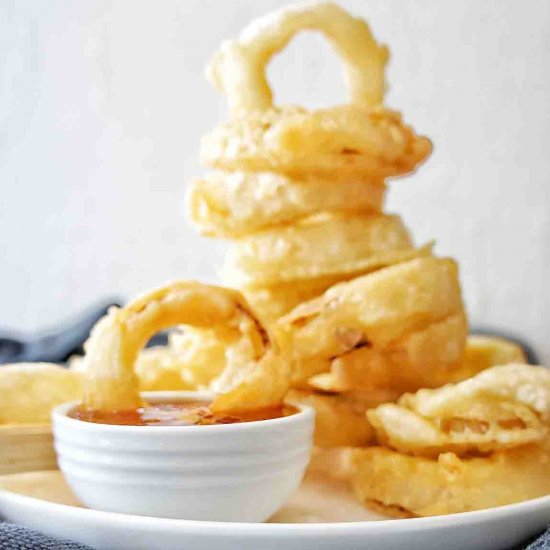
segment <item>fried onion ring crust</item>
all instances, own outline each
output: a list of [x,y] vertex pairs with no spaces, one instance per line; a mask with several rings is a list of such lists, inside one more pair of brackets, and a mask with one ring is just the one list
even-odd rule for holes
[[404,453],[433,457],[441,453],[452,451],[461,456],[473,453],[486,453],[543,441],[549,437],[548,423],[550,419],[550,371],[542,367],[514,365],[496,366],[462,382],[431,390],[422,389],[414,394],[404,394],[396,404],[385,404],[368,411],[367,415],[376,432],[378,442]]
[[356,349],[333,360],[331,367],[339,391],[361,390],[394,389],[403,392],[416,390],[427,387],[438,387],[452,380],[455,372],[462,363],[467,334],[467,322],[465,313],[461,311],[439,322],[433,323],[421,331],[413,332],[384,348],[369,347],[367,346]]
[[[466,326],[464,313],[451,316],[441,323],[435,323],[422,332],[414,333],[384,350],[375,351],[371,348],[361,347],[331,361],[309,360],[294,362],[292,373],[292,385],[300,387],[309,387],[334,393],[345,393],[351,391],[392,391],[397,394],[394,400],[406,392],[416,391],[421,388],[436,388],[451,383],[456,383],[467,379],[490,367],[512,363],[525,363],[526,357],[521,348],[512,342],[500,338],[471,335],[467,336],[464,353],[459,348]],[[453,354],[464,356],[459,365],[453,364]],[[411,359],[417,368],[405,369],[403,367],[410,364]],[[409,348],[412,343],[416,344],[410,351]],[[427,351],[427,356],[422,353],[423,349]],[[412,351],[412,357],[406,358]],[[434,339],[439,334],[440,340]],[[429,349],[423,348],[432,345]]]
[[307,279],[285,283],[280,283],[269,286],[261,287],[243,287],[242,291],[255,313],[264,324],[269,326],[285,314],[304,301],[312,299],[320,295],[330,287],[341,279],[330,277]]
[[221,374],[227,365],[226,354],[226,347],[217,334],[215,330],[185,326],[173,332],[169,336],[168,347],[178,358],[182,365],[182,378],[195,389],[208,389],[213,381]]
[[436,459],[409,456],[381,447],[371,447],[352,451],[352,487],[358,499],[367,506],[371,500],[386,506],[398,506],[417,516],[429,516],[456,513],[495,507],[543,496],[550,493],[550,452],[538,445],[528,445],[506,451],[496,452],[487,457],[460,458],[452,453],[444,453]]
[[531,443],[537,443],[548,437],[548,429],[530,408],[517,402],[498,400],[488,400],[484,402],[467,402],[465,406],[454,412],[452,416],[434,419],[425,417],[412,410],[389,402],[367,412],[367,416],[376,433],[378,442],[400,452],[419,456],[434,457],[446,452],[453,452],[460,456],[503,450]]
[[395,265],[332,287],[320,297],[300,305],[277,322],[274,328],[278,342],[286,353],[295,360],[313,357],[324,359],[333,359],[364,345],[371,345],[375,347],[386,347],[411,332],[421,330],[462,310],[461,294],[457,276],[457,266],[453,260],[426,257]]
[[364,110],[347,105],[314,111],[310,111],[297,107],[274,108],[266,112],[250,113],[237,117],[210,132],[203,138],[201,146],[201,161],[206,165],[220,170],[272,171],[298,177],[305,175],[331,178],[336,181],[346,178],[369,177],[378,179],[410,173],[429,156],[433,147],[427,138],[416,135],[412,129],[402,123],[400,115],[384,109]]
[[[348,281],[382,267],[416,258],[430,256],[432,247],[430,243],[418,249],[412,249],[407,252],[392,254],[384,254],[384,265],[376,265],[372,260],[359,261],[353,266],[356,270],[348,272],[342,272],[327,276],[307,278],[286,282],[279,282],[272,285],[262,286],[243,286],[241,290],[257,315],[263,323],[269,326],[281,317],[302,303],[318,297],[335,284]],[[378,256],[380,262],[382,257]]]
[[[164,346],[156,346],[143,349],[139,354],[135,366],[136,373],[140,383],[140,391],[207,390],[212,381],[219,376],[226,366],[226,346],[216,335],[215,331],[207,329],[199,329],[186,326],[184,330],[178,330],[171,332],[168,336],[168,344]],[[77,372],[82,372],[84,368],[82,356],[73,356],[69,362],[70,369]]]
[[424,416],[432,418],[452,416],[456,410],[460,410],[465,402],[480,401],[491,399],[498,399],[515,401],[532,409],[545,422],[550,423],[550,370],[545,367],[521,364],[510,364],[502,366],[496,366],[483,371],[472,378],[454,385],[448,385],[435,390],[426,389],[420,390],[414,394],[406,394],[401,398],[400,403]]
[[324,277],[344,273],[364,272],[414,257],[416,253],[410,235],[398,216],[381,215],[345,217],[327,215],[318,217],[290,226],[278,227],[250,235],[232,243],[227,254],[222,274],[224,281],[233,286],[263,286],[302,279]]
[[135,370],[138,377],[141,391],[165,391],[188,390],[196,389],[195,385],[186,380],[186,366],[179,355],[166,346],[156,346],[149,348],[143,349],[140,353],[136,362]]
[[[329,3],[320,3],[287,8],[274,13],[245,29],[237,40],[225,42],[215,55],[208,70],[208,76],[215,86],[227,96],[233,120],[207,135],[203,141],[201,157],[205,164],[225,170],[272,171],[290,174],[367,174],[380,177],[394,176],[410,172],[431,153],[431,143],[425,138],[416,136],[413,131],[402,123],[400,115],[381,107],[384,93],[384,68],[388,50],[377,44],[364,20],[352,17],[336,5]],[[286,46],[296,32],[308,29],[320,30],[325,34],[343,60],[351,98],[351,104],[313,111],[297,107],[273,107],[271,90],[265,76],[265,68],[272,55]]]
[[323,476],[325,479],[330,478],[345,481],[349,481],[351,473],[351,455],[353,448],[347,447],[332,447],[326,448],[318,447],[314,447],[312,453],[309,465],[308,466],[306,476],[310,474]]
[[141,406],[138,378],[135,373],[134,367],[138,354],[151,336],[160,330],[182,324],[215,330],[217,336],[227,347],[227,366],[217,382],[216,389],[217,395],[212,405],[213,409],[224,410],[254,408],[260,408],[280,403],[288,389],[289,365],[274,351],[267,334],[253,315],[243,296],[237,291],[190,281],[179,281],[155,290],[131,302],[122,309],[114,308],[96,324],[85,346],[84,367],[84,392],[83,405],[89,409],[104,410],[130,410]]
[[362,179],[337,181],[308,176],[298,179],[270,172],[226,172],[212,171],[202,178],[191,182],[187,195],[187,202],[189,218],[201,234],[208,236],[234,238],[265,229],[270,226],[291,223],[320,212],[338,212],[351,214],[364,213],[377,213],[381,212],[385,191],[385,184],[381,181],[370,181]]
[[374,432],[365,415],[365,411],[377,401],[367,404],[359,402],[351,397],[333,395],[297,390],[291,390],[286,398],[289,403],[309,405],[314,408],[316,413],[314,437],[314,444],[321,448],[344,447],[358,447],[369,444],[373,440]]
[[492,366],[516,363],[518,364],[527,363],[527,357],[524,351],[520,346],[513,342],[500,337],[476,335],[470,335],[467,341],[467,345],[465,351],[464,364],[467,370],[467,375],[462,378],[468,378]]
[[274,54],[284,48],[297,32],[304,30],[317,30],[325,35],[343,61],[346,79],[350,92],[350,100],[353,105],[370,106],[381,104],[385,88],[384,77],[384,66],[388,57],[387,49],[376,42],[366,21],[353,17],[339,6],[331,2],[316,2],[285,7],[254,21],[242,31],[238,39],[224,42],[213,58],[207,70],[207,76],[216,88],[227,96],[232,113],[247,111],[264,110],[272,106],[272,93],[266,78],[266,65]]
[[[4,364],[0,366],[0,426],[31,425],[49,424],[51,419],[51,412],[53,408],[68,401],[79,399],[81,394],[81,378],[80,373],[66,369],[57,364],[43,363],[26,363]],[[2,456],[3,466],[6,459]],[[2,445],[8,444],[3,441]]]

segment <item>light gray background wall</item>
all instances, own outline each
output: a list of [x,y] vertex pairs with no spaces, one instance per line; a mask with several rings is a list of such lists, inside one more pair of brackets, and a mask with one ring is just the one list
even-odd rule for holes
[[[203,79],[203,66],[220,41],[235,34],[249,19],[284,3],[276,0],[78,0],[0,0],[0,325],[29,330],[49,327],[106,295],[126,296],[171,278],[192,277],[214,280],[225,245],[199,238],[184,221],[182,202],[186,182],[198,172],[199,136],[226,116],[224,102]],[[436,236],[438,252],[458,258],[471,321],[515,331],[531,339],[550,364],[550,258],[550,3],[546,0],[461,0],[348,0],[340,3],[369,20],[377,37],[391,46],[389,105],[403,111],[407,120],[435,141],[435,154],[416,176],[392,183],[389,208],[401,213],[420,243]],[[318,35],[303,34],[271,65],[270,74],[280,102],[304,102],[313,107],[343,100],[345,93],[336,57]]]

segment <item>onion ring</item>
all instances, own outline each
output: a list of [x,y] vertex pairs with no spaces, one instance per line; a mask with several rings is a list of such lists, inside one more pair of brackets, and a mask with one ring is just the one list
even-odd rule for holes
[[466,406],[455,411],[452,416],[434,419],[425,417],[415,411],[393,403],[384,404],[367,412],[369,421],[376,431],[378,443],[390,447],[406,454],[421,456],[436,457],[443,452],[453,452],[459,456],[466,456],[473,453],[487,453],[539,442],[548,436],[548,431],[531,409],[519,403],[504,400],[498,401],[487,400],[478,402],[469,401],[465,402]]
[[[475,335],[467,335],[465,347],[461,349],[462,335],[468,326],[463,312],[451,316],[441,323],[435,323],[425,330],[410,335],[392,345],[388,350],[388,357],[381,351],[376,351],[371,348],[363,347],[330,361],[322,361],[315,359],[296,361],[292,369],[292,386],[307,387],[333,393],[345,393],[361,391],[380,391],[380,387],[386,390],[391,387],[398,391],[396,397],[387,401],[394,401],[405,392],[416,391],[422,387],[433,388],[466,380],[491,367],[516,363],[526,363],[527,359],[523,351],[518,345],[503,338]],[[412,369],[403,377],[403,367],[412,360],[417,368],[423,365],[422,372]],[[459,365],[453,364],[453,355],[463,357]],[[431,343],[434,347],[425,349],[430,353],[426,358],[421,351]],[[398,360],[402,353],[407,353],[403,359]],[[437,362],[437,356],[441,357],[442,365]],[[411,354],[409,361],[405,358]]]
[[301,303],[319,296],[334,284],[343,280],[345,276],[326,277],[300,280],[287,283],[280,283],[269,286],[261,287],[244,287],[241,289],[254,312],[259,318],[264,325],[269,326],[285,314]]
[[278,283],[329,276],[339,274],[365,272],[408,259],[416,255],[410,235],[398,216],[383,215],[340,217],[330,215],[305,220],[298,224],[273,228],[247,236],[234,242],[228,251],[222,273],[223,280],[231,286],[239,287],[252,286],[267,286]]
[[208,389],[213,381],[221,374],[227,365],[226,354],[226,346],[217,334],[216,330],[186,326],[171,333],[168,339],[168,347],[178,358],[182,366],[182,378],[196,389]]
[[386,254],[384,258],[379,257],[380,260],[384,259],[383,265],[375,265],[372,261],[358,262],[356,270],[322,277],[316,277],[272,284],[267,286],[243,286],[241,290],[257,315],[264,324],[268,326],[303,302],[310,300],[319,296],[332,286],[338,283],[349,281],[372,270],[415,258],[431,256],[432,243],[406,253]]
[[545,368],[526,365],[495,366],[467,380],[435,389],[422,389],[413,394],[404,394],[396,404],[385,404],[369,411],[367,415],[377,434],[378,441],[405,453],[434,457],[443,452],[453,452],[461,456],[473,452],[490,452],[541,441],[548,437],[548,426],[542,423],[550,421],[550,372]]
[[421,388],[439,387],[454,380],[455,372],[462,364],[467,334],[467,321],[464,311],[460,311],[439,322],[433,323],[421,331],[413,332],[383,348],[366,346],[352,351],[335,359],[331,365],[331,371],[334,375],[336,384],[340,391],[394,389],[401,393],[415,391]]
[[385,109],[366,111],[347,105],[311,111],[296,107],[275,108],[264,112],[243,114],[205,135],[201,145],[201,159],[203,164],[222,170],[272,171],[285,173],[298,178],[308,176],[328,177],[335,181],[368,177],[378,179],[410,173],[430,155],[432,148],[431,143],[427,138],[416,135],[412,129],[404,124],[399,114]]
[[527,357],[524,350],[516,343],[500,337],[481,335],[470,335],[467,340],[464,360],[465,374],[459,379],[466,379],[488,368],[498,365],[504,365],[514,363],[528,363]]
[[153,291],[133,301],[123,308],[111,308],[108,314],[96,324],[85,346],[84,369],[84,388],[83,404],[86,408],[98,410],[130,410],[140,407],[142,403],[139,393],[139,381],[133,368],[140,351],[152,335],[160,330],[182,324],[214,329],[217,335],[227,346],[227,366],[219,379],[215,389],[217,394],[211,407],[215,410],[236,410],[260,408],[280,403],[288,388],[289,376],[289,366],[275,351],[267,334],[256,319],[241,294],[236,291],[189,281],[173,283]]
[[274,327],[277,339],[284,352],[295,361],[308,358],[333,359],[363,345],[386,347],[411,332],[418,331],[463,309],[456,264],[453,260],[426,257],[391,266],[330,288],[320,297],[300,305],[277,322]]
[[455,410],[459,410],[465,402],[482,399],[512,400],[529,407],[535,411],[545,422],[550,423],[550,371],[544,367],[520,364],[510,364],[502,366],[496,366],[483,371],[475,376],[459,383],[434,390],[426,389],[420,390],[414,394],[406,394],[401,399],[403,405],[416,411],[420,414],[427,417],[438,417],[451,416]]
[[543,496],[550,493],[550,477],[548,473],[550,454],[548,449],[538,445],[528,445],[505,451],[496,452],[486,457],[459,458],[453,453],[444,453],[436,459],[410,456],[382,447],[370,447],[352,450],[352,486],[360,502],[370,506],[373,501],[389,507],[398,507],[417,516],[428,516],[466,512],[500,506]]
[[266,65],[274,54],[283,49],[297,32],[304,30],[317,30],[323,32],[343,61],[352,104],[368,107],[382,103],[385,88],[384,77],[384,66],[388,57],[387,48],[376,43],[366,22],[360,18],[355,18],[334,3],[310,3],[302,5],[286,7],[257,20],[244,29],[237,40],[224,42],[213,58],[207,70],[207,76],[216,88],[226,95],[232,113],[243,111],[265,110],[272,106],[272,93],[265,74]]
[[374,432],[365,415],[368,406],[359,404],[351,397],[335,395],[324,395],[319,393],[296,390],[291,390],[288,395],[287,401],[294,404],[305,404],[314,408],[316,413],[314,437],[314,444],[318,447],[324,448],[341,447],[357,447],[366,445],[372,442],[374,438]]
[[334,211],[352,213],[376,213],[381,211],[386,186],[380,181],[365,181],[347,180],[336,183],[330,180],[308,177],[301,179],[295,179],[279,174],[267,172],[236,172],[211,172],[203,178],[192,182],[187,194],[188,214],[190,219],[201,234],[216,237],[237,237],[264,229],[269,226],[290,223],[319,212]]
[[[425,138],[416,136],[413,131],[402,123],[400,115],[382,108],[385,87],[384,68],[388,55],[387,48],[376,43],[366,22],[350,15],[333,3],[319,3],[285,8],[253,23],[243,31],[237,40],[224,42],[214,57],[206,73],[216,88],[227,96],[233,121],[206,135],[202,147],[202,159],[205,164],[226,170],[277,171],[292,174],[328,174],[339,177],[348,177],[360,174],[381,177],[394,176],[410,172],[431,153],[431,143]],[[323,31],[343,61],[350,97],[350,104],[311,112],[297,107],[278,108],[273,106],[272,93],[265,75],[266,65],[274,54],[282,49],[298,31],[306,29]]]

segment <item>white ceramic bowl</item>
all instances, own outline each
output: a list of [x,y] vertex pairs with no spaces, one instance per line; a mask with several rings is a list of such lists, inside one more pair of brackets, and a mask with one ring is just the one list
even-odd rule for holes
[[[72,401],[53,410],[53,429],[59,466],[69,484],[82,503],[92,509],[158,517],[201,520],[256,522],[265,521],[280,508],[300,483],[310,456],[314,419],[313,409],[304,406],[294,415],[275,419],[244,423],[204,426],[126,426],[91,423],[71,418],[66,414],[77,404]],[[193,392],[154,392],[142,394],[151,403],[208,400],[209,395]]]

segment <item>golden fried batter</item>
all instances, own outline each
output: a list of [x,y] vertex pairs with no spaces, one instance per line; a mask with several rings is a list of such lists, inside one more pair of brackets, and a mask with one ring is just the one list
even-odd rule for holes
[[368,506],[373,501],[384,506],[401,508],[415,516],[429,516],[456,513],[495,507],[547,495],[550,491],[550,452],[538,445],[529,445],[506,451],[496,452],[487,457],[460,458],[453,453],[445,453],[436,458],[413,457],[382,447],[372,447],[354,450],[352,456],[352,486],[358,499]]

